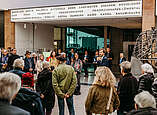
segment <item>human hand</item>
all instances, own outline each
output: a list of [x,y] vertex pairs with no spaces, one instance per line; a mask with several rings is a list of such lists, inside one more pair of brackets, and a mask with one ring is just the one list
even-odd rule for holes
[[42,94],[40,94],[41,99],[45,98],[44,97],[44,95]]

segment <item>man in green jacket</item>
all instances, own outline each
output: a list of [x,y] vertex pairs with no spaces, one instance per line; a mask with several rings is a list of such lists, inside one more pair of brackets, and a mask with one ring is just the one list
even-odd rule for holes
[[58,67],[56,67],[52,74],[52,81],[53,87],[58,98],[59,111],[59,115],[64,115],[64,99],[65,97],[68,107],[69,111],[69,115],[75,115],[74,107],[73,102],[73,94],[75,90],[77,82],[76,74],[75,73],[74,69],[70,66],[65,64],[65,59],[63,57],[59,56],[57,58],[58,63]]

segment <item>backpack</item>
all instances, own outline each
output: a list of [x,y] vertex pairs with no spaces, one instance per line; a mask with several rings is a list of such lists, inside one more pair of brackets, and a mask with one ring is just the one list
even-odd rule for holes
[[28,72],[23,74],[22,73],[21,86],[28,87],[32,87],[33,89],[34,85],[34,75],[32,73]]
[[44,115],[43,109],[41,101],[40,96],[39,94],[35,92],[30,90],[31,89],[21,88],[16,96],[16,98],[12,101],[12,105],[16,106],[25,110],[31,113],[31,115]]

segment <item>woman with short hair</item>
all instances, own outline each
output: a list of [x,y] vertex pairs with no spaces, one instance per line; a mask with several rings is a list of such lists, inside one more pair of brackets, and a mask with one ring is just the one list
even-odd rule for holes
[[[86,101],[85,106],[87,115],[98,114],[102,114],[106,115],[107,113],[111,113],[118,109],[118,108],[120,104],[118,96],[116,90],[114,86],[115,86],[116,80],[114,76],[109,68],[104,66],[105,67],[97,67],[96,71],[95,72],[96,75],[92,86],[90,87]],[[108,105],[109,100],[109,96],[111,98],[110,102]]]
[[143,91],[148,91],[151,95],[153,93],[152,90],[152,85],[154,81],[154,72],[153,68],[150,64],[146,63],[142,65],[141,66],[142,74],[139,79],[139,84],[138,91],[139,93]]

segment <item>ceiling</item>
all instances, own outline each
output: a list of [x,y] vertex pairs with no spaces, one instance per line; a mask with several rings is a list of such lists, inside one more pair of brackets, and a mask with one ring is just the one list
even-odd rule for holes
[[89,3],[104,2],[120,1],[133,1],[131,0],[4,0],[0,5],[0,9],[11,9],[24,8],[37,7],[52,6],[63,5],[78,4]]
[[124,29],[141,29],[142,27],[142,18],[114,18],[110,19],[112,18],[108,18],[106,19],[88,19],[72,20],[65,20],[47,21],[43,22],[45,21],[41,22],[30,22],[33,23],[50,24],[53,26],[58,27],[67,27],[82,26],[108,26]]

